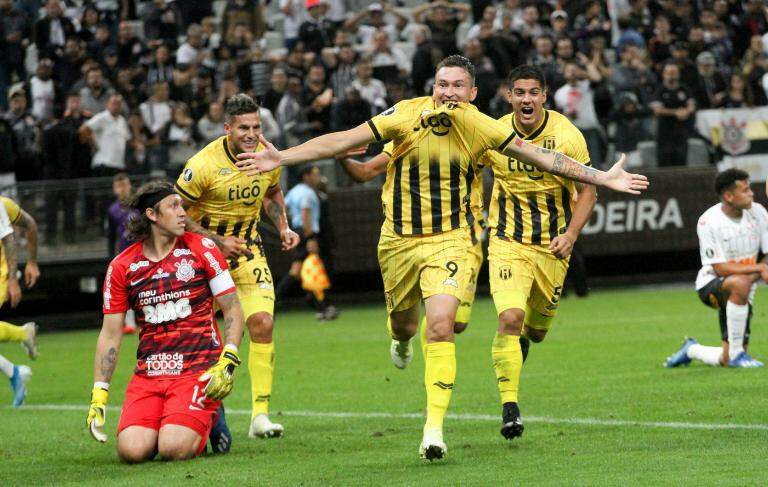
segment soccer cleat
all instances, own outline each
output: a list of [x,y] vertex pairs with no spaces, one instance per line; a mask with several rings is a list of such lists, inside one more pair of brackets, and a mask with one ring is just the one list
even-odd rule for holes
[[329,321],[334,320],[338,317],[340,313],[335,306],[330,305],[322,313],[325,320]]
[[26,382],[28,382],[32,374],[31,370],[28,366],[20,365],[14,365],[13,370],[13,374],[10,380],[10,386],[13,393],[13,407],[18,407],[22,405],[27,395]]
[[225,453],[229,452],[232,442],[232,436],[226,422],[225,411],[223,403],[222,403],[217,411],[218,415],[217,421],[213,427],[209,435],[209,441],[213,454]]
[[37,358],[39,354],[37,346],[37,341],[36,337],[38,329],[38,326],[33,322],[28,322],[22,326],[26,332],[28,338],[22,342],[21,341],[22,346],[25,350],[29,357],[33,360]]
[[442,430],[438,429],[425,430],[419,449],[419,454],[421,458],[431,461],[433,460],[442,459],[447,453],[447,447],[443,440]]
[[519,340],[521,348],[522,357],[523,363],[526,361],[528,354],[530,346],[530,341],[527,337],[521,336]]
[[410,340],[403,342],[393,339],[390,348],[391,358],[394,365],[399,369],[405,369],[412,360],[413,358],[413,348]]
[[690,364],[691,360],[687,354],[689,349],[691,345],[698,344],[698,342],[696,339],[689,337],[685,337],[684,342],[678,351],[666,359],[664,366],[668,368],[672,368],[677,367],[682,365],[686,365]]
[[502,422],[502,426],[500,433],[503,437],[509,440],[522,436],[524,429],[523,423],[521,419],[518,405],[514,402],[509,402],[503,404]]
[[728,367],[739,368],[757,368],[765,366],[763,363],[749,356],[746,352],[742,351],[733,359],[729,360]]
[[248,436],[252,438],[274,438],[281,437],[284,432],[283,426],[279,424],[271,422],[266,414],[260,414],[253,418],[249,430]]

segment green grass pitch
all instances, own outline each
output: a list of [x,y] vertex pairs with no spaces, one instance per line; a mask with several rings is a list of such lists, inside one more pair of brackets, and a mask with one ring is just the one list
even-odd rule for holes
[[[496,325],[492,302],[487,298],[478,299],[469,329],[457,339],[458,376],[444,433],[450,451],[444,461],[427,463],[417,458],[424,404],[423,361],[416,345],[416,359],[404,372],[390,364],[383,303],[346,308],[338,321],[318,325],[309,311],[285,312],[278,317],[276,328],[276,374],[272,406],[273,419],[285,425],[286,436],[277,440],[247,439],[250,392],[246,365],[239,368],[233,394],[226,400],[234,442],[231,454],[172,464],[157,461],[139,466],[122,466],[116,458],[114,435],[103,445],[91,440],[84,426],[91,386],[96,330],[41,335],[41,357],[34,363],[26,408],[10,409],[10,391],[0,395],[0,485],[296,485],[765,485],[768,480],[768,370],[717,369],[697,364],[672,371],[662,368],[663,359],[677,349],[686,333],[710,345],[719,343],[716,313],[700,305],[692,289],[598,291],[587,299],[566,298],[546,342],[533,345],[522,374],[520,400],[526,428],[523,438],[509,443],[498,434],[500,409],[490,357],[490,344]],[[107,430],[114,434],[125,387],[134,363],[136,337],[125,339],[111,394]],[[768,356],[768,293],[761,289],[756,301],[751,354],[765,361]],[[0,352],[15,362],[28,363],[18,344],[0,344]],[[246,364],[247,342],[240,348]]]

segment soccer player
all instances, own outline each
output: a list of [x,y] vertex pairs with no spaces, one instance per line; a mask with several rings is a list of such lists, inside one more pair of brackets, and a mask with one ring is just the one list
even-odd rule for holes
[[757,262],[758,252],[768,253],[768,213],[763,206],[753,201],[754,196],[749,183],[749,174],[739,169],[728,169],[718,174],[715,179],[715,190],[720,199],[719,203],[706,210],[699,219],[697,227],[702,265],[697,277],[695,285],[700,300],[706,305],[718,310],[722,343],[720,347],[700,345],[694,338],[686,337],[681,348],[666,360],[665,366],[670,368],[688,364],[694,359],[709,365],[748,368],[762,367],[763,363],[754,359],[747,354],[753,298],[758,281],[768,282],[768,257]]
[[[106,274],[103,292],[103,323],[97,344],[94,365],[94,386],[86,423],[92,436],[98,441],[106,442],[104,427],[109,384],[115,368],[123,335],[124,312],[133,308],[140,330],[135,373],[128,385],[117,432],[117,448],[120,459],[127,463],[137,463],[152,459],[157,454],[168,460],[190,459],[203,451],[221,401],[231,391],[235,366],[239,365],[238,347],[243,333],[243,314],[226,261],[213,241],[198,234],[184,231],[186,214],[180,197],[167,182],[152,182],[144,184],[131,199],[130,206],[141,215],[129,221],[128,232],[134,243],[112,260]],[[213,310],[214,299],[224,316],[224,336],[220,333]]]
[[[27,261],[24,271],[25,284],[29,290],[37,283],[40,274],[37,262],[37,225],[33,217],[23,210],[12,200],[6,197],[0,197],[0,234],[2,241],[0,264],[0,308],[9,298],[11,307],[15,308],[21,299],[22,293],[16,275],[16,250],[13,226],[19,227],[26,231]],[[29,357],[34,360],[38,355],[37,338],[37,326],[33,321],[20,326],[0,321],[0,342],[16,341],[21,343]],[[0,354],[0,369],[9,379],[13,396],[13,407],[19,407],[26,397],[26,382],[32,377],[31,369],[25,365],[15,365]]]
[[[594,185],[579,183],[539,169],[520,160],[495,151],[487,151],[485,163],[493,168],[495,177],[489,211],[489,278],[499,324],[492,346],[492,357],[502,404],[502,435],[509,440],[521,436],[524,430],[518,405],[518,393],[520,374],[531,341],[540,342],[545,338],[558,307],[572,249],[584,225],[588,222],[596,200],[596,190]],[[560,152],[584,166],[590,167],[590,158],[583,135],[563,114],[543,108],[547,98],[547,87],[544,75],[538,67],[522,64],[511,71],[507,80],[507,99],[513,111],[499,119],[519,137],[536,146]]]
[[239,153],[261,151],[264,145],[260,144],[261,124],[258,104],[246,94],[237,94],[225,104],[225,135],[213,141],[188,161],[175,186],[185,201],[185,206],[188,210],[187,229],[205,235],[216,243],[228,259],[243,309],[250,338],[248,367],[251,379],[252,401],[252,415],[248,436],[268,438],[282,436],[284,426],[270,421],[268,411],[272,391],[275,349],[273,341],[274,288],[272,275],[267,263],[261,238],[257,231],[262,206],[279,231],[283,250],[292,250],[299,242],[299,236],[289,228],[282,191],[279,185],[280,169],[250,177],[239,171],[235,164]]
[[645,176],[627,174],[622,168],[624,157],[607,172],[588,167],[548,148],[535,147],[516,135],[510,127],[481,113],[472,105],[459,102],[478,90],[474,85],[475,68],[464,56],[449,56],[438,64],[432,96],[405,100],[353,129],[324,135],[287,150],[279,151],[261,136],[265,151],[240,154],[238,166],[248,174],[259,174],[282,165],[292,165],[330,157],[374,141],[392,140],[394,144],[382,195],[385,218],[379,243],[378,255],[384,283],[386,305],[395,339],[406,343],[416,334],[421,299],[425,302],[427,322],[426,337],[425,383],[427,395],[427,416],[419,454],[429,460],[443,457],[447,449],[443,440],[442,427],[456,376],[456,365],[453,327],[458,306],[470,279],[467,248],[471,245],[466,214],[478,158],[488,149],[496,149],[525,163],[532,163],[541,169],[584,182],[606,186],[616,190],[637,193],[648,185]]

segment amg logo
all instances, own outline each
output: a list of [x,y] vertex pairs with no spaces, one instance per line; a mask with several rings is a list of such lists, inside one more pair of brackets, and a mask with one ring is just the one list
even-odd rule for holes
[[583,234],[596,234],[602,232],[609,234],[615,233],[636,232],[648,230],[663,230],[669,226],[676,228],[683,228],[683,222],[679,205],[675,197],[662,202],[650,199],[619,201],[612,201],[605,204],[597,203],[594,208],[592,218],[582,231]]
[[158,324],[185,318],[192,313],[191,305],[186,297],[177,301],[169,301],[162,303],[158,303],[156,306],[148,305],[141,308],[147,323]]

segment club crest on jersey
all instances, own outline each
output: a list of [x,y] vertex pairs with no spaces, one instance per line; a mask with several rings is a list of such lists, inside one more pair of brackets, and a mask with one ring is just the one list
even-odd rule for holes
[[206,237],[201,240],[203,246],[207,248],[212,249],[216,247],[216,244],[210,239]]
[[189,168],[184,171],[183,176],[184,181],[189,182],[191,181],[193,177],[193,173],[192,169],[189,169]]
[[189,282],[195,275],[194,269],[192,265],[193,261],[191,260],[182,259],[181,261],[176,263],[175,265],[177,269],[175,276],[177,279],[183,282]]

